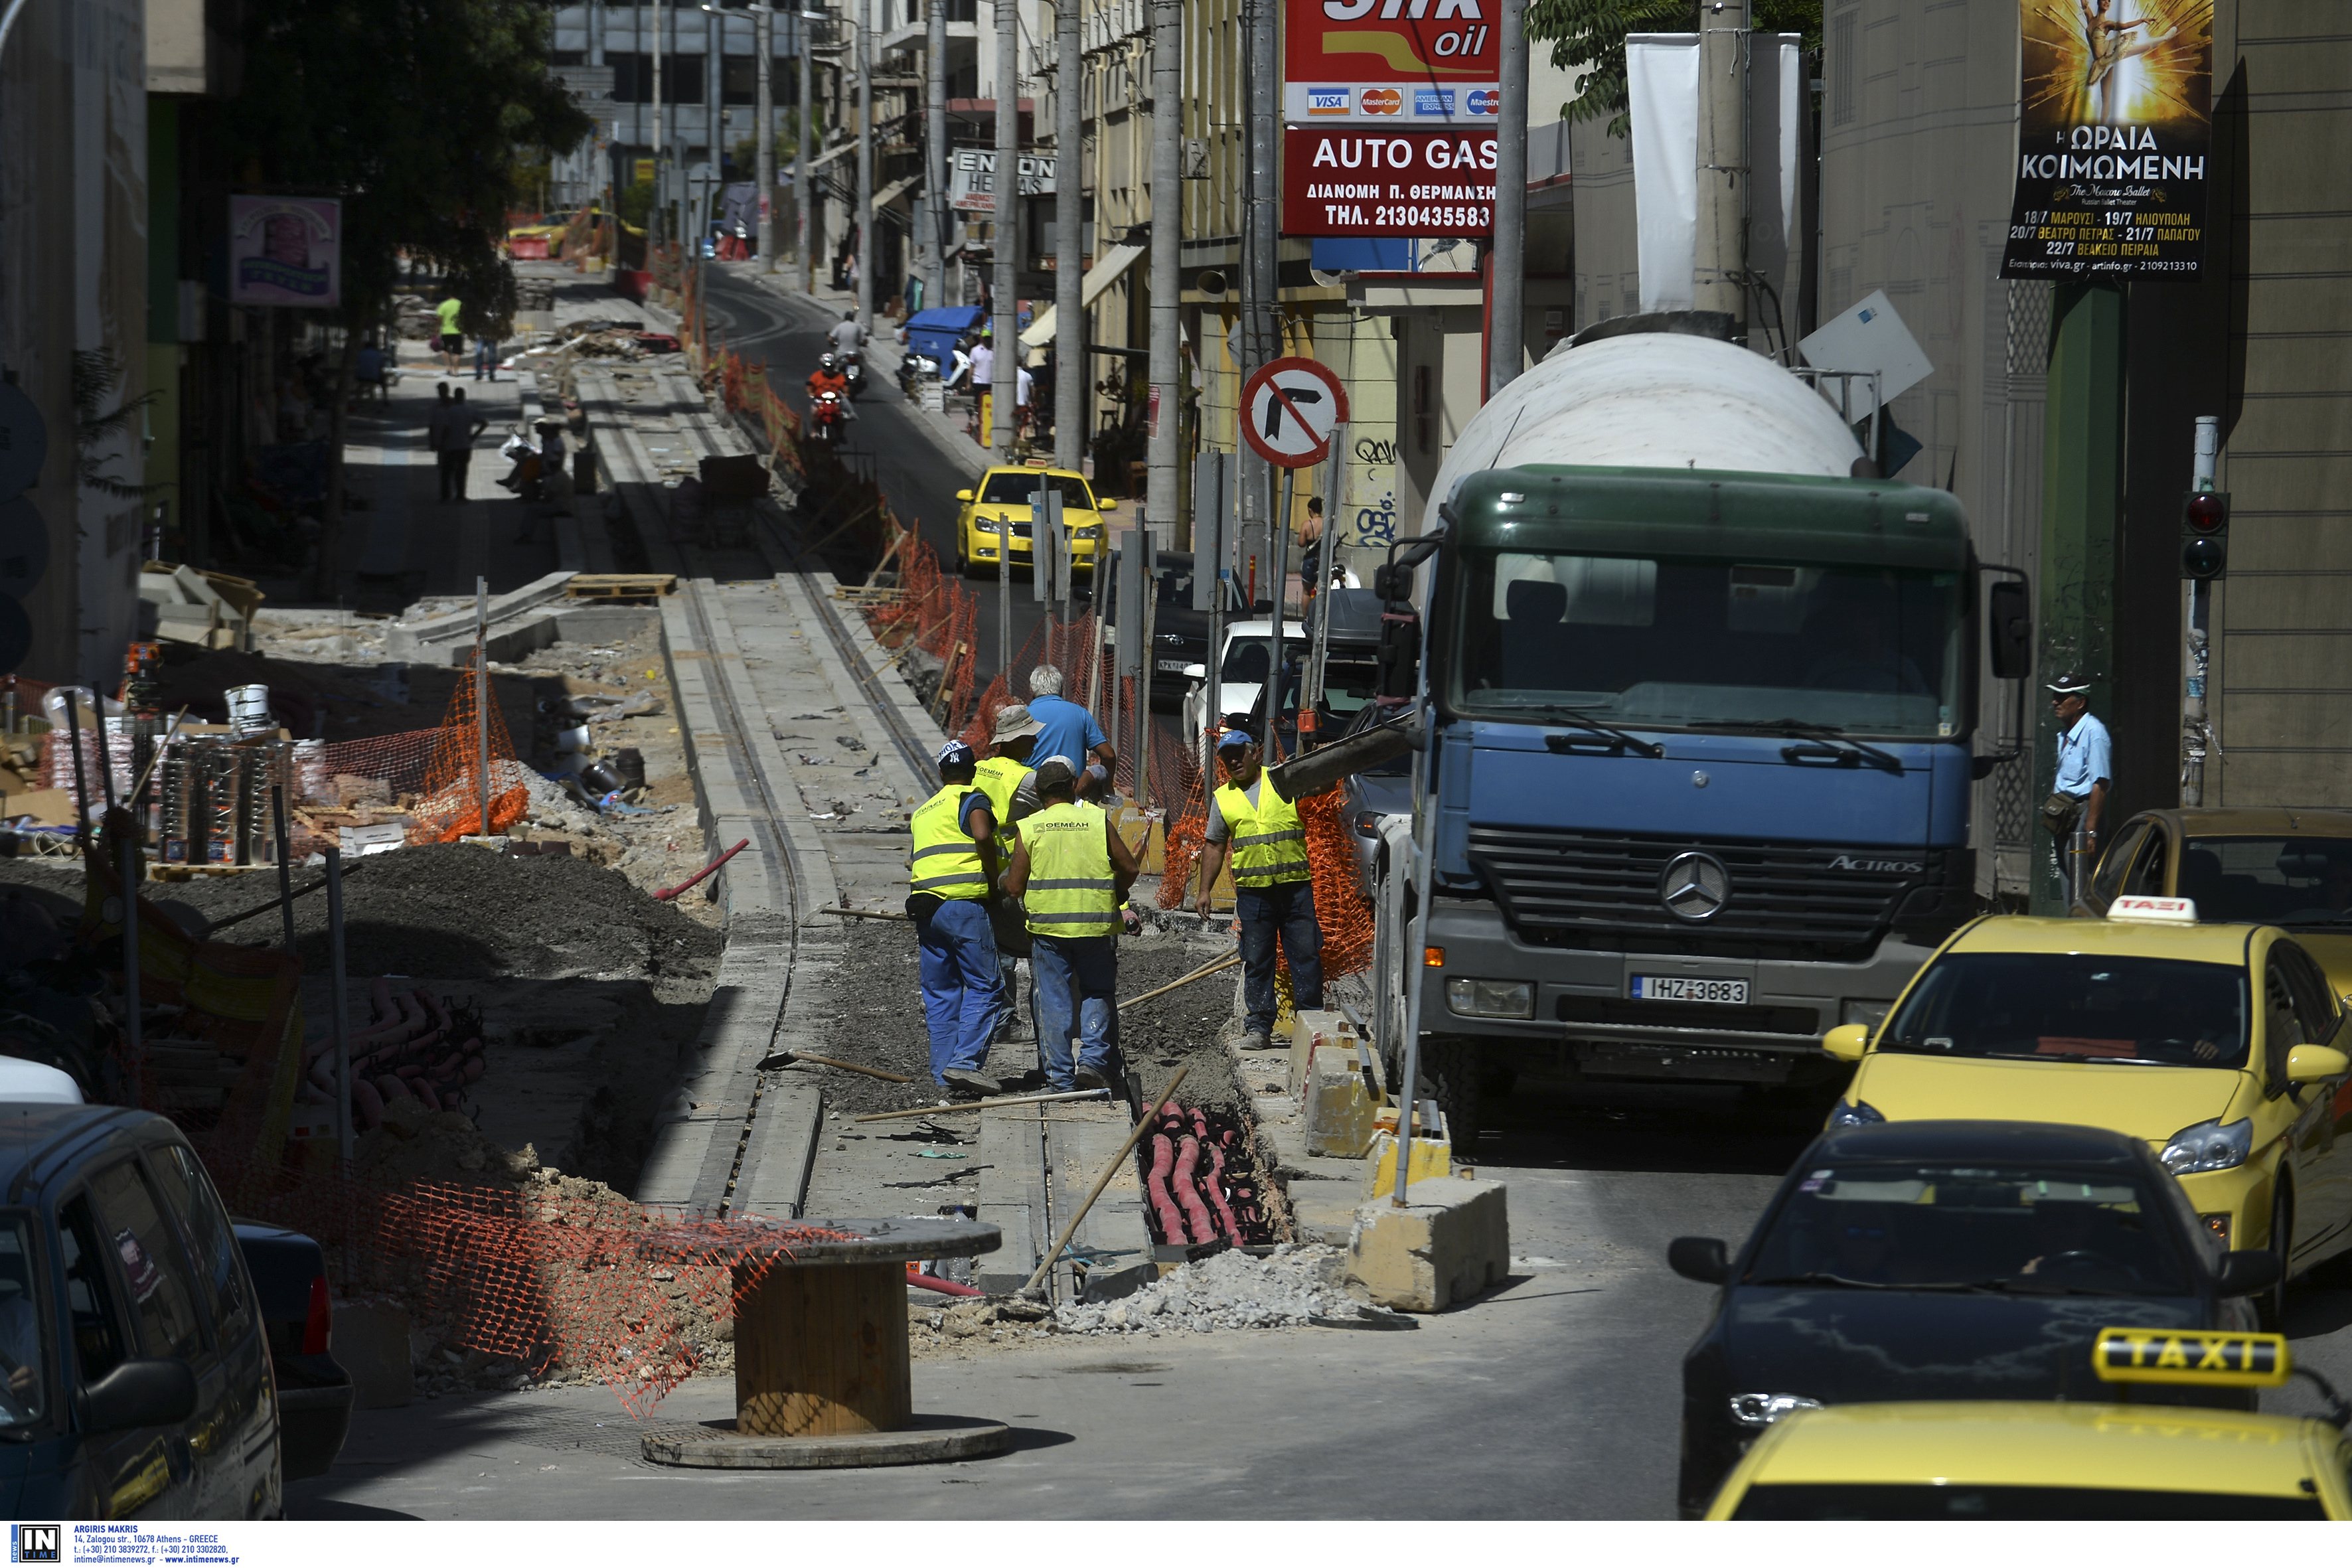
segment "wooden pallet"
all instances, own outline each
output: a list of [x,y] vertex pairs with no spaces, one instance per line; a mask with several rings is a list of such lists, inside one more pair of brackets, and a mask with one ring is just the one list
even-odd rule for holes
[[565,585],[566,597],[572,599],[614,601],[667,595],[675,593],[677,579],[673,574],[579,574],[568,580]]

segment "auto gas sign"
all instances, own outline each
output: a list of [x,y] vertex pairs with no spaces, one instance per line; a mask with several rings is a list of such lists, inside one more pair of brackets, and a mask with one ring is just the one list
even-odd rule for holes
[[1283,175],[1283,233],[1293,236],[1484,237],[1492,234],[1497,144],[1495,131],[1385,132],[1360,126],[1319,126],[1286,129]]
[[1290,124],[1371,123],[1407,129],[1494,125],[1499,106],[1500,42],[1496,21],[1501,0],[1287,0],[1285,20],[1284,118]]

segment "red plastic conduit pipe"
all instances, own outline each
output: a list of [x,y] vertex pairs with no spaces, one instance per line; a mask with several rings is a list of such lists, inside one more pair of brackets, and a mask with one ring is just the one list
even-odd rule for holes
[[1174,1147],[1168,1134],[1160,1132],[1151,1136],[1152,1162],[1148,1179],[1148,1194],[1164,1242],[1181,1246],[1187,1239],[1187,1226],[1170,1189],[1170,1177],[1174,1163]]
[[907,1283],[911,1286],[957,1297],[979,1297],[984,1295],[984,1291],[975,1287],[931,1275],[910,1271],[907,1277]]
[[1178,1197],[1192,1223],[1191,1241],[1202,1244],[1216,1238],[1216,1234],[1213,1221],[1198,1190],[1198,1166],[1201,1146],[1198,1138],[1187,1134],[1178,1147],[1176,1185]]
[[693,877],[676,887],[656,890],[653,896],[659,900],[672,900],[690,889],[713,873],[749,844],[750,840],[746,837],[739,841]]

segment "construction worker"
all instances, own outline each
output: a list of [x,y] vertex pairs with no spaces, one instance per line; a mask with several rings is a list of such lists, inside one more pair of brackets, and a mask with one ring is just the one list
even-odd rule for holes
[[918,925],[921,982],[935,1081],[983,1094],[999,1094],[1003,1086],[982,1070],[1006,998],[987,905],[1000,864],[995,821],[987,793],[974,784],[976,759],[969,744],[953,739],[936,753],[942,788],[911,814],[912,852],[907,911]]
[[[1038,763],[1034,784],[1044,806],[1017,825],[1015,855],[1003,882],[1007,892],[1026,901],[1041,1058],[1054,1090],[1109,1088],[1117,1075],[1116,935],[1121,927],[1121,905],[1140,868],[1103,809],[1076,800],[1077,771],[1069,759],[1055,755]],[[1072,1037],[1077,1040],[1076,1060],[1072,1061]]]
[[[1043,727],[1022,703],[1010,703],[997,710],[989,754],[978,763],[974,784],[987,793],[997,830],[997,850],[1003,862],[1009,865],[1013,850],[1013,823],[1035,807],[1034,788],[1028,760]],[[998,942],[998,963],[1007,991],[997,1035],[1002,1041],[1018,1038],[1021,1026],[1016,1003],[1015,967],[1021,956],[1018,931],[1007,931]]]
[[1204,919],[1210,914],[1212,890],[1230,854],[1235,883],[1246,1014],[1244,1050],[1267,1049],[1277,1008],[1275,981],[1276,938],[1290,964],[1295,1009],[1307,1010],[1322,1006],[1319,931],[1303,825],[1295,805],[1282,797],[1261,765],[1261,748],[1251,735],[1237,728],[1226,730],[1215,752],[1224,780],[1211,799],[1196,909]]

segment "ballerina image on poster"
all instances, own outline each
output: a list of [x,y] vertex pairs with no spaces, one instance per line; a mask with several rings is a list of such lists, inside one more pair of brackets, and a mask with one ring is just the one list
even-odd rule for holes
[[2126,61],[2153,53],[2177,36],[2177,27],[2151,33],[2135,41],[2128,35],[2151,24],[2147,16],[2123,22],[2113,15],[2114,0],[2077,0],[2083,16],[2086,51],[2084,89],[2092,106],[2092,121],[2104,124],[2117,124],[2124,121],[2118,71]]

